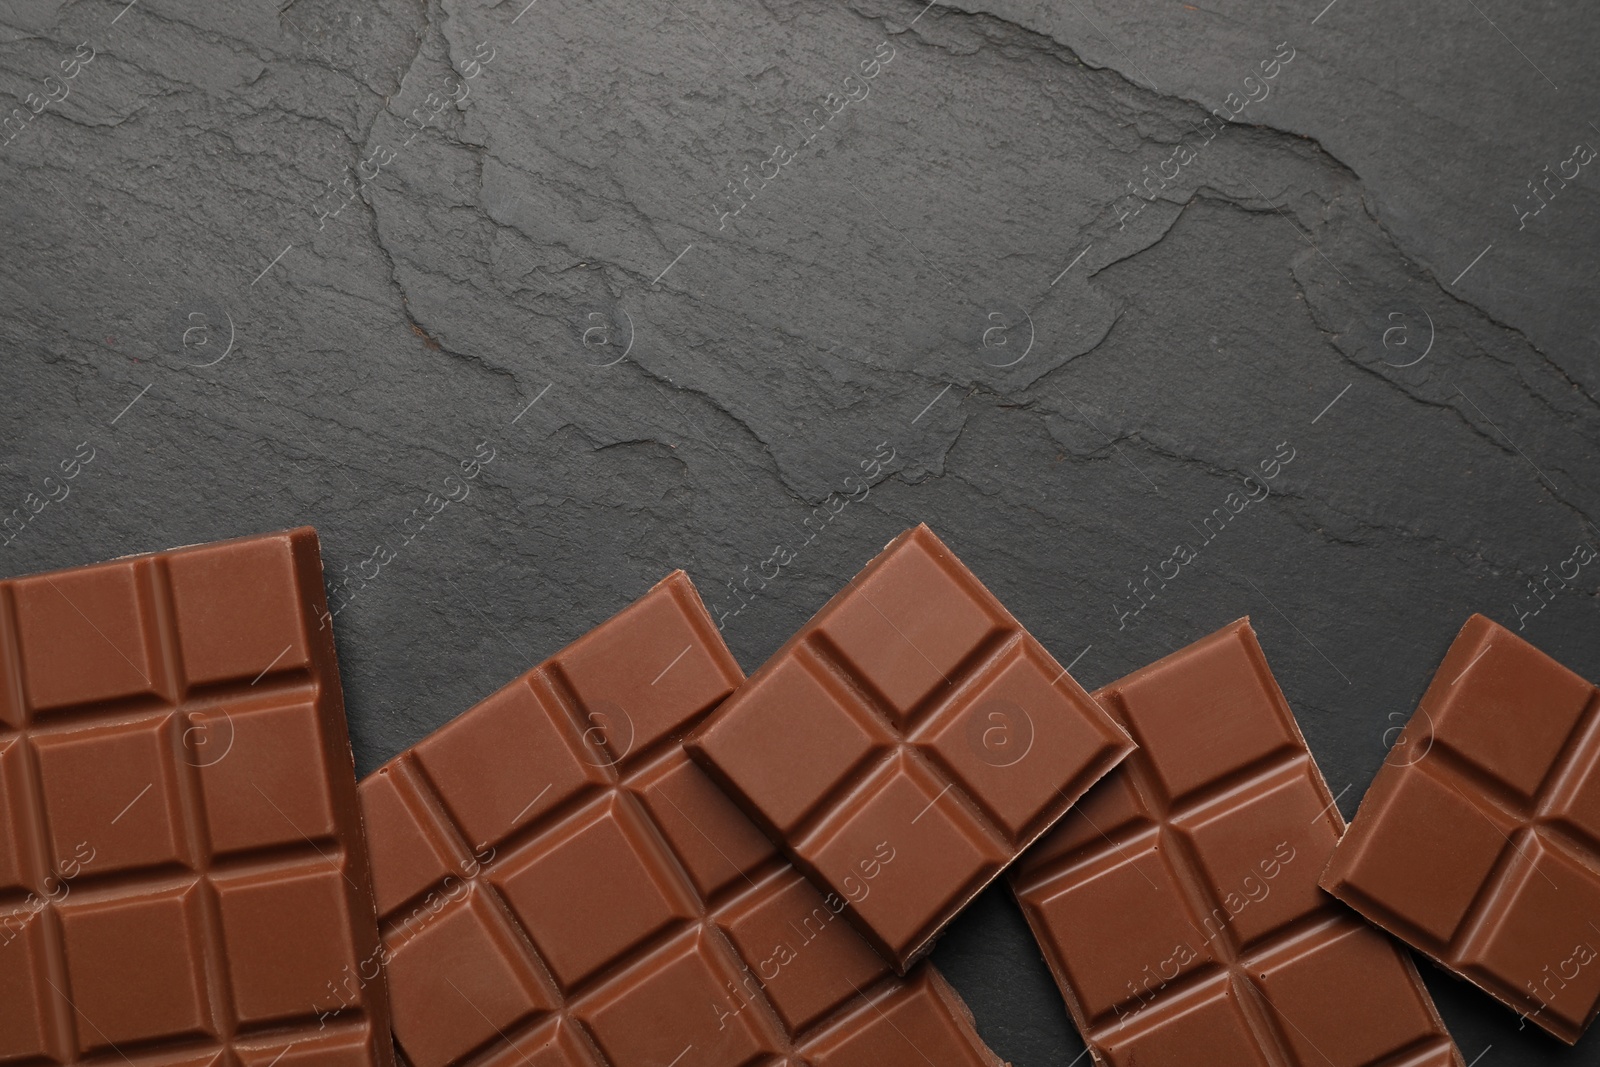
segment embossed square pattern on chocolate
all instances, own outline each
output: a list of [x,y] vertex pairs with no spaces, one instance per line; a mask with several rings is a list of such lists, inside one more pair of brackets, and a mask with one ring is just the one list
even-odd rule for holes
[[378,933],[331,631],[327,627],[316,535],[300,529],[0,582],[0,1063],[122,1063],[235,1067],[384,1067],[394,1062],[386,995],[377,964]]
[[1405,950],[1318,889],[1317,878],[1344,824],[1247,622],[1242,620],[1097,692],[1095,696],[1129,731],[1141,747],[1077,806],[1012,872],[1013,886],[1080,1031],[1102,1062],[1127,1067],[1457,1067],[1461,1060]]
[[848,902],[846,913],[879,952],[902,971],[927,950],[950,919],[1133,747],[1127,736],[926,526],[917,526],[892,542],[694,734],[687,748],[811,879]]
[[360,790],[372,852],[400,1048],[412,1067],[470,1064],[486,1067],[720,1067],[788,1063],[823,1067],[923,1063],[954,1067],[999,1067],[973,1030],[966,1008],[930,965],[900,980],[838,914],[843,902],[815,890],[682,752],[681,737],[741,682],[740,672],[688,579],[680,571],[616,616],[363,779]]
[[1576,1043],[1600,1007],[1600,690],[1509,631],[1481,616],[1473,616],[1461,630],[1328,865],[1321,884],[1360,912],[1569,1043]]

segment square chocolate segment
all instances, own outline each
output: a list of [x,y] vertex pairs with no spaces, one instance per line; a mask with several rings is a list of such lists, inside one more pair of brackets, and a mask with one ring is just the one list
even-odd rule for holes
[[1216,1064],[1259,1067],[1461,1066],[1461,1060],[1407,954],[1380,932],[1362,923],[1317,887],[1317,878],[1344,824],[1246,620],[1241,620],[1097,692],[1095,696],[1141,746],[1016,865],[1012,886],[1080,1031],[1098,1060],[1116,1067]]
[[688,751],[815,883],[846,901],[845,914],[900,974],[923,955],[955,914],[1133,748],[1130,739],[925,525],[902,533],[690,737]]
[[942,1067],[998,1067],[953,991],[926,965],[909,980],[899,979],[841,916],[843,899],[820,894],[683,752],[681,738],[743,680],[689,580],[680,571],[631,606],[385,765],[361,783],[399,1045],[411,1067],[669,1067],[736,1067],[784,1063],[921,1063],[929,1055]]
[[376,917],[315,532],[300,529],[0,582],[0,1064],[119,1062],[131,1055],[152,1067],[212,1064],[392,1067],[394,1060]]
[[1456,638],[1323,874],[1322,885],[1372,920],[1570,1044],[1575,1043],[1600,1011],[1600,691],[1517,636],[1482,616],[1473,615]]

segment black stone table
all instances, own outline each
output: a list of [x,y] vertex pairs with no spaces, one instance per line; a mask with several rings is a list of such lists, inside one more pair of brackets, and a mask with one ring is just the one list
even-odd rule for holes
[[[369,770],[613,612],[677,565],[691,572],[750,670],[896,532],[925,520],[1091,689],[1248,613],[1343,811],[1354,808],[1465,616],[1481,610],[1592,679],[1600,676],[1596,545],[1600,139],[1595,7],[1492,0],[1276,0],[1261,4],[1086,0],[717,2],[354,0],[13,0],[0,20],[0,445],[1,575],[305,523],[321,531],[359,768]],[[934,957],[974,1007],[985,1038],[1019,1067],[1070,1064],[1082,1049],[1015,904],[996,887],[962,916]],[[1467,1060],[1491,1067],[1592,1062],[1596,1036],[1569,1051],[1463,983],[1423,968]]]

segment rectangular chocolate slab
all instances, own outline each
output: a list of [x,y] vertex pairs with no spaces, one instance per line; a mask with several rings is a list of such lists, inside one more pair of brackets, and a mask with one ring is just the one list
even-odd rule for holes
[[729,694],[743,678],[688,578],[678,571],[604,624],[472,708],[363,780],[360,791],[369,833],[399,1045],[411,1067],[719,1067],[787,1063],[825,1067],[925,1063],[947,1067],[1000,1067],[975,1033],[964,1005],[930,966],[900,980],[838,915],[843,901],[818,893],[682,752],[680,737]]
[[1122,1067],[1457,1067],[1461,1060],[1406,952],[1318,889],[1317,878],[1344,825],[1247,621],[1241,620],[1095,693],[1141,746],[1013,869],[1012,885],[1082,1034],[1099,1062]]
[[388,1067],[394,1062],[386,990],[377,966],[378,932],[332,634],[328,627],[315,531],[299,529],[0,582],[0,1064],[235,1064],[244,1067]]
[[1127,736],[924,524],[902,534],[835,596],[690,738],[688,751],[814,882],[848,902],[845,913],[880,953],[904,974],[959,911],[1133,747]]
[[1600,690],[1503,627],[1474,614],[1456,637],[1409,723],[1400,735],[1323,875],[1322,885],[1366,916],[1567,1042],[1575,1043],[1600,1010]]

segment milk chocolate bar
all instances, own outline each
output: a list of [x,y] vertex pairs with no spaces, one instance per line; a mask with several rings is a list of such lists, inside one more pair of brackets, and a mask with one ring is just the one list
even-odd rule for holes
[[845,913],[881,954],[902,972],[926,951],[952,917],[1132,749],[1128,737],[925,525],[897,537],[689,739],[688,750],[812,881],[848,902]]
[[514,1067],[724,1067],[783,1062],[829,1067],[910,1063],[958,1067],[1000,1067],[976,1034],[964,1005],[931,966],[901,980],[839,916],[844,901],[815,890],[683,753],[680,738],[733,690],[743,678],[686,575],[672,574],[633,605],[383,766],[361,783],[400,1049],[412,1067]]
[[389,1067],[394,1060],[373,900],[331,629],[327,629],[316,533],[299,529],[0,582],[0,1064],[238,1064],[249,1067]]
[[1015,867],[1012,884],[1076,1023],[1098,1061],[1122,1067],[1460,1067],[1460,1058],[1406,951],[1319,890],[1317,879],[1344,825],[1247,621],[1241,620],[1097,692],[1095,696],[1141,746]]
[[1380,925],[1570,1044],[1575,1043],[1600,1010],[1600,698],[1595,687],[1513,633],[1476,614],[1461,629],[1322,876],[1323,886]]

